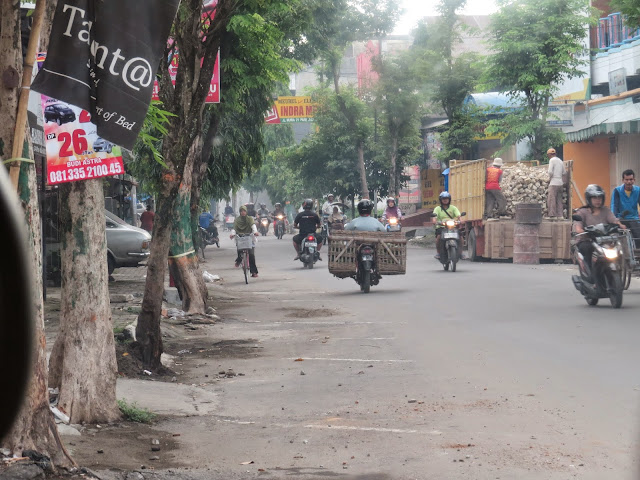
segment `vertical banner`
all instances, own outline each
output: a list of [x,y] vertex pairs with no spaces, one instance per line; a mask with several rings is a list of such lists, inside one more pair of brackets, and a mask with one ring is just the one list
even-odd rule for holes
[[154,78],[167,41],[170,28],[179,4],[179,0],[59,0],[53,22],[49,48],[43,67],[34,81],[32,89],[48,96],[79,107],[89,112],[101,138],[129,149],[133,147],[146,115],[151,98]]

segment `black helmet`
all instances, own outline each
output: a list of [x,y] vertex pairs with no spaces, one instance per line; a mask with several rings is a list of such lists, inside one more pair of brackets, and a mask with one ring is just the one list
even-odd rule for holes
[[594,198],[600,197],[604,200],[602,206],[604,206],[606,193],[603,188],[596,184],[591,184],[586,187],[585,193],[585,200],[588,206],[592,208],[591,200]]
[[370,215],[372,211],[374,206],[372,201],[368,199],[362,199],[357,205],[357,209],[360,215],[364,215],[365,214]]
[[313,207],[313,200],[311,199],[305,199],[303,202],[302,206],[304,210],[311,210]]
[[448,198],[451,202],[451,195],[449,192],[445,191],[444,191],[439,194],[439,200],[441,204],[444,198]]
[[391,198],[387,198],[386,202],[388,206],[390,202],[394,202],[392,203],[396,204],[396,202],[395,198],[389,197]]
[[260,204],[261,208],[264,208],[262,209],[266,208],[266,204],[262,203]]

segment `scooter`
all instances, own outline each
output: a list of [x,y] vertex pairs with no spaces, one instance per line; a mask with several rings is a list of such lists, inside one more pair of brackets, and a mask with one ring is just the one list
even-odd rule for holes
[[304,268],[312,269],[320,257],[320,255],[317,249],[318,245],[317,237],[315,233],[310,233],[305,236],[302,240],[300,247],[300,261],[304,263]]
[[396,217],[388,217],[386,218],[385,219],[385,230],[388,232],[397,232],[401,231],[401,224],[398,218]]
[[225,217],[225,222],[224,226],[225,230],[230,231],[234,228],[233,227],[235,220],[235,215],[233,214],[227,214]]
[[[445,271],[455,272],[457,268],[457,264],[461,257],[461,248],[460,221],[457,219],[447,219],[442,222],[443,227],[440,234],[440,256],[439,260],[442,264]],[[466,212],[461,212],[461,216],[466,215]]]
[[202,258],[204,258],[204,251],[206,246],[215,244],[219,249],[219,238],[217,232],[217,228],[213,233],[209,231],[201,226],[198,226],[198,231],[200,235],[200,239],[199,246],[202,254]]
[[[617,224],[599,224],[587,227],[583,233],[574,234],[574,240],[578,237],[587,237],[588,241],[592,243],[593,251],[590,264],[578,248],[577,242],[573,240],[572,251],[574,262],[578,264],[580,275],[573,275],[572,280],[575,287],[584,297],[587,303],[592,306],[597,305],[600,298],[609,298],[613,308],[621,308],[624,288],[622,276],[624,258],[622,244],[622,231]],[[573,215],[572,220],[577,221],[583,221],[579,215]]]
[[261,234],[262,236],[266,236],[268,232],[270,223],[269,218],[265,216],[266,217],[261,217],[258,224],[258,230]]
[[281,214],[277,214],[279,215],[276,215],[276,220],[274,226],[274,232],[276,236],[278,239],[282,239],[285,232],[285,216]]
[[380,278],[380,276],[377,270],[377,259],[375,247],[369,244],[361,244],[358,249],[357,256],[357,263],[355,280],[360,286],[362,293],[369,293],[371,285],[378,285]]

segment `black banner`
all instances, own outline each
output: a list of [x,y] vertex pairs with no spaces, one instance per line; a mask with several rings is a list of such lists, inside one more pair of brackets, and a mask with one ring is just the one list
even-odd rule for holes
[[43,66],[32,85],[32,89],[48,96],[76,105],[91,113],[91,122],[97,125],[97,132],[100,137],[128,149],[133,147],[149,107],[156,73],[180,0],[59,0],[54,18],[47,56]]

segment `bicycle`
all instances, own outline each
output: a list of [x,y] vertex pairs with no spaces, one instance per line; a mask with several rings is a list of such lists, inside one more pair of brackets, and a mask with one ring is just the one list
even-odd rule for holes
[[243,275],[244,273],[245,283],[248,284],[248,274],[250,270],[249,254],[253,246],[253,234],[236,234],[235,238],[238,252],[242,261]]

